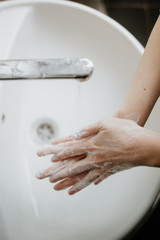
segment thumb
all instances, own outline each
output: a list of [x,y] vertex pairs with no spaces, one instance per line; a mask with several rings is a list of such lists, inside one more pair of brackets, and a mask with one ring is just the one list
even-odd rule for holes
[[89,136],[97,134],[101,128],[101,126],[100,121],[97,122],[88,126],[84,128],[79,131],[76,131],[76,132],[72,134],[72,138],[76,140],[81,140],[81,139],[89,137]]

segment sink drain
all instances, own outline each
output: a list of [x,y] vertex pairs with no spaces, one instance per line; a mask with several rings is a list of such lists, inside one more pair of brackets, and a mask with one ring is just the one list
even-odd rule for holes
[[57,127],[53,120],[47,118],[43,118],[36,121],[33,125],[31,130],[32,138],[36,143],[41,144],[47,144],[51,142],[51,140],[57,136]]

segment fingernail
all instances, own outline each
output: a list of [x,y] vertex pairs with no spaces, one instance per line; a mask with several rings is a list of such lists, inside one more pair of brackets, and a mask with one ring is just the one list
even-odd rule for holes
[[42,156],[41,153],[42,155],[41,151],[38,151],[37,154],[39,157]]
[[39,172],[35,174],[35,176],[37,179],[41,179],[42,178],[42,174],[43,173]]
[[98,181],[97,181],[93,183],[95,184],[93,185],[98,185]]
[[53,175],[49,177],[49,181],[52,183],[53,183],[55,179],[54,175]]
[[50,154],[51,154],[51,150],[49,149],[43,149],[45,150],[41,150],[37,152],[37,154],[39,157],[44,156]]
[[68,192],[69,195],[73,195],[77,192],[72,191],[69,189]]
[[55,161],[56,159],[56,155],[54,153],[53,156],[51,158],[51,162]]
[[44,145],[46,146],[42,146],[44,147],[42,148],[37,151],[37,155],[40,156],[44,156],[50,154],[52,154],[53,149],[52,151],[53,146],[48,145]]

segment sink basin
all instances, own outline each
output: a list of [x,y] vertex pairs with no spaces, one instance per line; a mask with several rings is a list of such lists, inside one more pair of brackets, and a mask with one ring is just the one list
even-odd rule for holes
[[[53,185],[46,180],[40,182],[34,177],[37,172],[51,165],[49,157],[39,159],[36,155],[37,150],[52,139],[65,136],[82,127],[105,117],[111,117],[118,108],[128,90],[138,63],[144,49],[135,38],[119,24],[105,15],[85,6],[67,1],[41,0],[27,0],[25,1],[9,1],[0,3],[0,29],[1,33],[0,44],[1,59],[13,59],[60,58],[71,57],[79,58],[84,57],[92,60],[95,67],[93,75],[90,80],[82,83],[74,80],[56,80],[6,81],[0,82],[0,190],[1,194],[0,201],[0,240],[82,240],[113,240],[122,239],[131,234],[153,209],[157,202],[160,186],[160,170],[156,168],[139,167],[116,174],[106,180],[97,186],[91,186],[73,196],[69,196],[66,191],[59,192],[53,191]],[[159,112],[160,106],[159,101],[152,113],[151,117],[148,121],[147,127],[154,130],[160,130],[160,116]]]

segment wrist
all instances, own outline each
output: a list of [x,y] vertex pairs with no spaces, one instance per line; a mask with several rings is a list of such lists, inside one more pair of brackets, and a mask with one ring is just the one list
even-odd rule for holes
[[113,115],[114,118],[126,119],[126,112],[124,110],[120,109],[118,109]]
[[144,128],[145,134],[142,135],[141,140],[142,145],[144,149],[143,152],[143,165],[153,167],[160,167],[160,133],[155,132]]
[[140,124],[139,125],[140,119],[140,114],[136,112],[131,113],[130,111],[120,109],[114,113],[113,117],[115,118],[126,119],[135,121],[139,126]]
[[115,112],[113,116],[114,118],[118,118],[132,120],[138,124],[138,125],[143,127],[147,119],[145,115],[145,114],[135,111],[131,111],[131,109],[125,108],[121,108],[119,109]]

